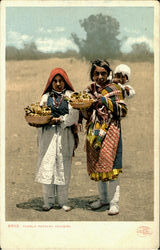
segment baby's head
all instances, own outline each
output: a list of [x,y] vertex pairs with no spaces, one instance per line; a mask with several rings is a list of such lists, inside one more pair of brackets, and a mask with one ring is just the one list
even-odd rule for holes
[[126,65],[125,64],[121,64],[117,66],[114,71],[114,78],[119,79],[119,82],[122,84],[124,84],[130,80],[130,76],[131,72],[130,68]]

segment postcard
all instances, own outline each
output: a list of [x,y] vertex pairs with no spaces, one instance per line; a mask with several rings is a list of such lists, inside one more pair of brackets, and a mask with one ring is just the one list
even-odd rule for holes
[[0,244],[2,249],[127,249],[158,249],[159,244],[159,80],[160,10],[158,1],[99,1],[1,1],[1,63],[0,106],[1,124],[0,129],[1,161],[0,178],[1,201],[0,210],[1,215]]

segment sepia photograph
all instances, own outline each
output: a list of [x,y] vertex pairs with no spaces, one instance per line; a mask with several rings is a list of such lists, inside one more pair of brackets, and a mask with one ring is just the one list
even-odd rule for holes
[[1,1],[1,86],[0,90],[1,100],[0,110],[1,114],[1,205],[1,249],[79,249],[158,249],[159,245],[159,69],[159,1],[151,1],[77,1]]

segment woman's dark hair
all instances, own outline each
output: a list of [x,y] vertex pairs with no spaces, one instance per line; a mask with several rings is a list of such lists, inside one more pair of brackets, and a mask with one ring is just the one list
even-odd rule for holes
[[108,61],[99,59],[97,59],[91,62],[91,66],[90,77],[93,82],[93,74],[95,70],[96,67],[99,66],[97,67],[102,67],[107,71],[108,75],[109,75],[112,70],[111,69]]

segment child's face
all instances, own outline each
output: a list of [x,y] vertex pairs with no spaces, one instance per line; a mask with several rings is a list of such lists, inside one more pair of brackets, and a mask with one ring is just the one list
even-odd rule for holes
[[62,76],[60,75],[56,75],[53,80],[52,84],[52,88],[56,91],[61,92],[64,90],[65,86],[65,82]]
[[101,86],[107,81],[108,73],[103,67],[96,66],[96,67],[93,73],[93,80],[98,84]]
[[127,76],[122,74],[123,73],[116,73],[115,76],[115,78],[118,78],[121,84],[125,84],[127,82],[128,78]]

